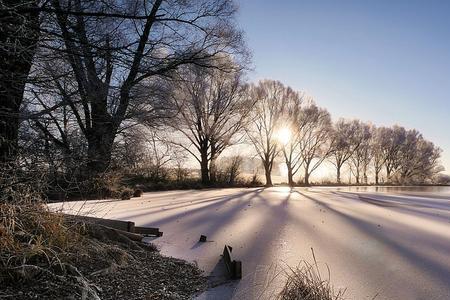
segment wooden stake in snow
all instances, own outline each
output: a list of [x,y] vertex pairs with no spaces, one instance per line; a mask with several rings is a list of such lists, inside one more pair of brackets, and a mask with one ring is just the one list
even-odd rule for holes
[[232,247],[227,245],[224,246],[223,255],[223,259],[225,263],[227,270],[229,274],[232,279],[241,279],[242,277],[242,265],[241,261],[237,261],[232,259]]

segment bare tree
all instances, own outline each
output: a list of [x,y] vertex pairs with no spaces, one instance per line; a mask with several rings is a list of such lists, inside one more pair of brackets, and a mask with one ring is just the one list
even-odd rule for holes
[[[77,0],[73,1],[51,0],[49,6],[42,8],[47,14],[46,22],[42,29],[48,38],[43,40],[41,58],[52,57],[54,63],[69,66],[60,71],[56,67],[51,70],[51,79],[62,100],[74,114],[77,123],[87,142],[87,166],[90,173],[94,174],[104,171],[110,163],[114,140],[124,121],[128,119],[137,102],[142,108],[143,97],[147,100],[150,112],[153,112],[152,98],[141,93],[143,85],[151,84],[160,78],[171,76],[182,65],[191,64],[226,69],[228,65],[211,64],[214,58],[224,53],[244,59],[246,55],[241,34],[236,28],[232,19],[237,9],[232,0],[212,0],[190,1],[173,0],[137,1],[109,1]],[[63,85],[61,79],[72,79],[71,85]]]
[[331,162],[335,165],[336,169],[336,175],[337,183],[341,184],[341,171],[342,167],[350,158],[353,154],[360,146],[363,140],[359,134],[360,122],[357,120],[347,121],[343,119],[339,119],[335,124],[332,133],[332,143]]
[[20,109],[23,99],[25,88],[38,42],[39,34],[39,11],[36,10],[38,1],[24,0],[6,0],[0,2],[0,60],[1,64],[0,75],[0,162],[8,162],[14,160],[16,154],[18,138],[20,118]]
[[[246,89],[241,83],[241,73],[238,69],[232,72],[226,72],[216,69],[206,70],[195,65],[182,70],[176,89],[172,97],[172,103],[179,113],[168,121],[167,125],[183,136],[188,141],[171,141],[187,151],[200,163],[202,183],[207,184],[215,180],[215,162],[219,155],[228,147],[238,142],[242,137],[241,132],[247,121],[252,100],[246,96]],[[231,64],[230,58],[222,58]]]
[[228,166],[226,172],[228,176],[228,184],[232,185],[235,184],[238,178],[243,159],[241,156],[237,155],[230,157],[230,161]]
[[398,181],[403,184],[408,183],[423,183],[427,180],[431,180],[436,174],[442,170],[439,161],[441,150],[432,143],[424,139],[422,135],[415,129],[407,131],[405,140],[401,147],[401,151],[398,173]]
[[184,151],[181,151],[184,149],[173,149],[172,154],[172,163],[174,167],[175,171],[175,179],[177,182],[181,182],[185,180],[188,176],[189,174],[189,170],[184,166],[186,166],[186,162],[189,158],[189,154]]
[[403,127],[396,125],[392,127],[381,127],[376,129],[371,147],[374,160],[375,183],[379,185],[379,175],[383,167],[385,168],[387,182],[402,183],[423,183],[427,181],[431,181],[442,169],[439,163],[441,150],[431,142],[426,140],[417,130],[407,130]]
[[241,166],[243,162],[243,158],[238,155],[234,155],[230,157],[224,157],[220,159],[218,169],[218,175],[217,173],[219,183],[225,183],[231,186],[235,185],[241,170]]
[[147,145],[146,149],[145,156],[141,158],[142,162],[141,164],[142,168],[147,171],[147,176],[153,180],[159,181],[167,177],[167,168],[173,157],[170,144],[166,143],[165,140],[160,138],[156,132],[152,131],[149,134],[145,135],[145,140]]
[[405,141],[406,137],[406,128],[396,125],[391,128],[384,128],[381,130],[385,140],[383,144],[382,150],[384,154],[384,163],[386,174],[386,179],[388,182],[391,181],[391,175],[397,171],[400,166],[401,151],[402,145]]
[[385,127],[377,127],[379,128],[374,128],[371,149],[373,159],[373,163],[375,182],[377,186],[380,182],[380,174],[382,170],[385,163],[386,156],[384,150],[387,146],[389,142],[389,136],[385,133],[389,130]]
[[282,150],[287,169],[288,183],[291,186],[295,186],[294,177],[300,168],[303,162],[300,148],[303,132],[303,128],[306,124],[305,120],[305,116],[302,112],[303,97],[304,96],[297,92],[290,93],[286,93],[286,98],[284,99],[285,105],[282,117],[283,121],[279,122],[278,127],[279,132],[274,134],[281,135],[278,141]]
[[351,171],[356,179],[356,184],[360,184],[362,181],[367,184],[368,180],[367,172],[371,159],[371,144],[372,134],[371,125],[364,123],[359,123],[355,137],[354,142],[360,145],[354,151],[349,161],[351,165]]
[[432,182],[435,184],[442,185],[450,185],[450,175],[439,173],[435,175]]
[[279,81],[264,80],[255,85],[251,85],[249,96],[257,101],[251,110],[251,121],[247,129],[247,134],[264,166],[267,187],[272,185],[271,174],[275,157],[282,151],[276,136],[278,130],[284,127],[282,117],[285,110],[286,99],[290,98],[296,93],[290,88],[285,86]]
[[303,109],[302,114],[304,118],[305,125],[302,130],[302,136],[300,144],[301,154],[304,161],[303,168],[304,166],[304,184],[309,186],[309,180],[312,173],[322,164],[324,160],[328,158],[332,150],[331,136],[332,124],[330,114],[326,109],[320,108],[313,103]]
[[143,126],[133,126],[120,134],[115,142],[112,158],[113,166],[125,171],[144,175],[149,178],[156,181],[165,177],[165,169],[172,160],[172,150],[169,144],[166,143],[164,139],[159,136],[157,131]]

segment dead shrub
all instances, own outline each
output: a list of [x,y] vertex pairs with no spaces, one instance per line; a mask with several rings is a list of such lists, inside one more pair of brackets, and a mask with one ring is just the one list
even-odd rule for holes
[[104,172],[106,173],[98,174],[95,178],[90,178],[80,183],[79,187],[80,195],[82,199],[98,199],[111,198],[125,200],[129,200],[133,196],[135,191],[127,186],[123,181],[123,175],[119,172]]
[[243,186],[252,187],[258,187],[263,186],[263,184],[257,172],[254,172],[252,175],[252,177],[248,178],[242,180],[242,184]]
[[87,187],[84,188],[85,193],[89,195],[93,195],[97,197],[103,198],[112,197],[117,198],[121,198],[121,185],[122,175],[114,172],[108,172],[101,174],[94,178],[87,180]]
[[125,200],[130,200],[134,193],[132,189],[131,188],[127,188],[125,187],[120,189],[120,199]]
[[135,189],[133,193],[133,197],[141,197],[143,193],[144,192],[140,189]]

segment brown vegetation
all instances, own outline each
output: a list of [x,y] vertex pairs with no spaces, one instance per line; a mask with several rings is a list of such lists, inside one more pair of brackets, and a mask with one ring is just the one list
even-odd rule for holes
[[345,290],[334,290],[330,282],[330,272],[328,268],[328,274],[327,278],[323,278],[319,270],[318,264],[315,258],[314,251],[313,253],[314,263],[311,264],[304,260],[300,265],[293,269],[289,268],[286,274],[287,279],[284,287],[278,296],[278,299],[283,300],[343,300],[344,296]]
[[[90,223],[55,212],[50,211],[42,200],[38,172],[34,176],[29,178],[14,176],[8,170],[0,174],[0,188],[1,192],[0,207],[0,298],[25,299],[64,299],[68,297],[94,299],[115,299],[119,298],[134,299],[187,299],[194,293],[201,291],[206,285],[199,269],[181,260],[161,256],[154,245],[131,240],[127,235],[107,227]],[[125,192],[133,194],[131,189]]]
[[0,206],[0,296],[21,299],[37,298],[42,299],[59,299],[71,296],[92,299],[115,299],[119,298],[136,299],[172,299],[176,294],[179,299],[188,299],[191,294],[201,291],[205,286],[205,280],[197,268],[180,260],[162,257],[154,246],[133,241],[119,232],[103,226],[69,220],[61,214],[51,212],[41,203],[13,204],[3,202]]

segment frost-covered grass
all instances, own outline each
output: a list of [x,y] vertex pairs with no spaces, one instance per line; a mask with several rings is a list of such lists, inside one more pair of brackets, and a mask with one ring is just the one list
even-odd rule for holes
[[345,291],[341,289],[335,290],[330,282],[330,269],[327,267],[328,272],[327,277],[323,277],[319,270],[318,264],[315,257],[314,251],[312,250],[314,260],[313,264],[303,261],[295,268],[287,268],[285,285],[279,295],[279,300],[343,300]]

